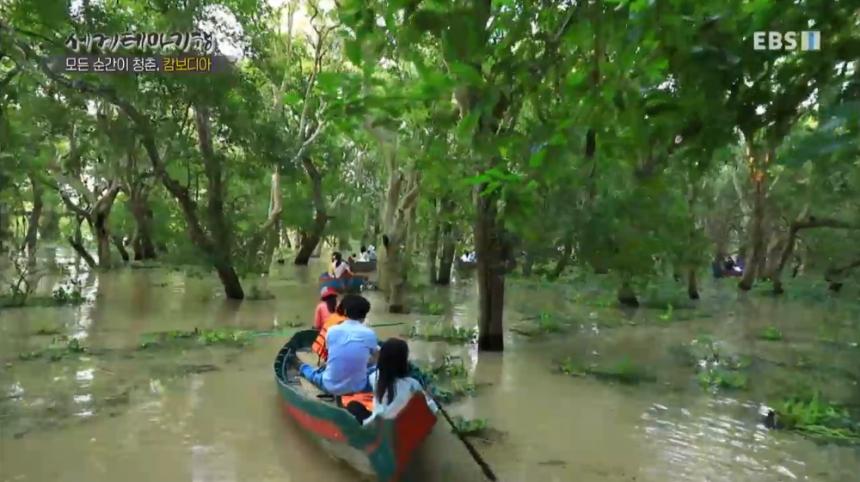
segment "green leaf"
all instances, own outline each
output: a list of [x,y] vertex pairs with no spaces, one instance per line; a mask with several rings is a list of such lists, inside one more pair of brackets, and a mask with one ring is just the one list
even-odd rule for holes
[[458,78],[468,83],[468,84],[476,86],[481,85],[483,79],[479,71],[471,65],[459,62],[452,62],[450,65],[451,72]]
[[533,168],[537,168],[542,165],[547,153],[546,149],[540,149],[532,155],[529,161],[529,165]]
[[462,118],[457,127],[457,137],[464,142],[468,142],[471,138],[477,126],[480,115],[478,111],[472,111],[463,118]]
[[296,92],[289,92],[284,94],[283,99],[284,104],[290,106],[295,106],[300,103],[302,99],[301,95]]

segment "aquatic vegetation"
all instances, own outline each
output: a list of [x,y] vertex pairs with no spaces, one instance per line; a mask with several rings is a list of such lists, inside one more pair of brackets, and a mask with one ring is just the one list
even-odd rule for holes
[[80,343],[79,339],[60,336],[53,339],[51,345],[44,349],[18,353],[18,359],[22,361],[27,361],[39,359],[44,357],[52,361],[57,361],[61,360],[69,355],[78,355],[88,353],[88,349]]
[[76,305],[81,304],[85,301],[79,283],[75,282],[71,282],[66,285],[59,286],[52,291],[52,298],[55,305]]
[[245,300],[252,301],[260,301],[274,299],[275,295],[271,292],[257,285],[252,285],[249,289],[246,295]]
[[435,385],[431,386],[431,392],[434,398],[443,403],[449,403],[454,402],[468,396],[474,396],[477,390],[477,386],[472,382],[461,380],[454,380],[449,382],[445,386]]
[[746,374],[736,370],[718,366],[711,366],[699,372],[697,376],[699,383],[703,388],[718,389],[730,389],[741,390],[747,388],[748,382],[748,378]]
[[659,315],[659,319],[663,321],[672,321],[673,317],[673,306],[670,302],[667,307],[665,312]]
[[758,336],[759,339],[770,341],[778,341],[783,339],[782,333],[777,327],[773,326],[767,326]]
[[480,435],[486,431],[489,426],[486,419],[467,419],[461,416],[454,416],[452,419],[457,432],[465,436],[473,436]]
[[510,328],[509,330],[524,336],[534,336],[543,334],[547,334],[563,332],[567,327],[565,323],[556,316],[550,313],[541,311],[537,316],[524,319],[523,322]]
[[455,356],[446,356],[442,364],[436,367],[422,369],[425,380],[430,387],[431,393],[435,398],[444,403],[449,403],[460,399],[464,397],[473,395],[478,391],[478,386],[469,380],[469,373],[462,358]]
[[823,441],[850,443],[860,443],[860,422],[853,419],[847,409],[823,400],[820,391],[815,391],[809,396],[796,396],[785,399],[777,405],[775,427],[792,430]]
[[139,349],[146,349],[176,346],[187,346],[196,343],[200,345],[212,345],[219,344],[226,345],[243,346],[250,342],[254,337],[255,333],[247,330],[235,329],[206,329],[202,330],[195,328],[194,330],[188,331],[176,330],[146,334],[143,341],[139,344]]
[[561,362],[558,366],[559,371],[564,374],[577,377],[588,376],[603,380],[614,381],[625,384],[637,384],[645,382],[656,382],[656,377],[650,371],[626,357],[604,366],[597,364],[586,365],[569,358]]
[[429,341],[443,341],[451,343],[473,343],[477,341],[477,329],[454,326],[446,323],[434,322],[413,325],[406,334],[407,337],[415,339],[421,339]]
[[48,336],[59,335],[62,333],[62,329],[58,327],[44,327],[37,330],[34,334],[40,336]]

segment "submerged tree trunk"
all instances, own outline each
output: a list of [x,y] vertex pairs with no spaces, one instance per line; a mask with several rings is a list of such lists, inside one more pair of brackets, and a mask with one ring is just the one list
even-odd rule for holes
[[300,245],[294,261],[294,265],[300,265],[304,266],[308,264],[309,260],[318,248],[321,248],[321,239],[328,219],[326,215],[318,211],[314,219],[314,223],[310,230],[304,233],[300,241]]
[[826,272],[825,279],[829,284],[829,288],[831,291],[838,292],[842,288],[844,275],[854,269],[860,267],[860,258],[858,258],[842,266],[830,268]]
[[695,300],[700,299],[700,295],[698,289],[697,275],[695,267],[690,267],[687,276],[688,285],[687,283],[688,298]]
[[123,237],[115,234],[112,238],[115,247],[119,253],[124,262],[129,262],[130,258],[128,251],[126,250]]
[[477,273],[479,312],[478,326],[479,330],[478,349],[485,351],[504,351],[503,333],[503,316],[505,289],[505,265],[502,227],[499,223],[498,214],[498,196],[495,192],[491,193],[484,192],[485,185],[480,185],[475,195],[476,210],[475,238],[477,261]]
[[628,280],[624,280],[621,284],[618,290],[617,297],[618,300],[621,305],[631,307],[639,307],[639,302],[635,292],[632,286]]
[[29,216],[27,233],[25,238],[24,247],[27,253],[28,259],[28,264],[32,266],[36,264],[36,253],[39,230],[39,225],[44,204],[42,194],[43,190],[40,182],[36,180],[35,176],[31,174],[29,178],[31,184],[33,207]]
[[76,227],[73,236],[68,237],[67,240],[79,257],[84,260],[88,267],[92,269],[97,268],[97,264],[94,258],[89,253],[83,244],[83,237],[81,229],[84,217],[79,215],[76,218]]
[[132,187],[128,202],[128,208],[135,220],[135,230],[131,242],[134,255],[134,259],[138,261],[151,259],[155,259],[157,255],[156,249],[152,237],[153,213],[148,203],[148,193],[136,187]]
[[[788,235],[777,263],[771,272],[771,276],[773,284],[773,290],[775,294],[782,294],[784,291],[781,279],[781,275],[784,268],[793,255],[799,231],[806,229],[820,228],[824,227],[836,229],[860,229],[860,225],[853,224],[836,219],[828,218],[818,218],[814,216],[808,215],[808,206],[805,206],[796,220],[791,223]],[[798,268],[795,268],[795,276]]]
[[427,250],[427,264],[429,280],[430,284],[436,284],[438,279],[438,274],[437,269],[439,245],[440,233],[440,224],[434,220],[431,220],[433,226]]
[[452,222],[446,222],[443,228],[442,237],[442,249],[439,261],[438,272],[436,279],[437,285],[449,285],[451,281],[452,268],[456,252],[456,233]]
[[556,279],[561,276],[568,265],[572,254],[573,240],[573,236],[569,233],[564,236],[562,251],[554,269],[550,275],[551,279]]
[[765,219],[765,206],[767,194],[766,177],[766,167],[770,159],[771,151],[767,152],[762,160],[762,153],[757,150],[750,148],[749,152],[751,167],[751,174],[754,185],[753,207],[750,222],[749,257],[746,261],[743,275],[738,285],[741,290],[747,291],[752,288],[756,279],[761,274],[760,269],[767,255],[766,250],[764,227]]

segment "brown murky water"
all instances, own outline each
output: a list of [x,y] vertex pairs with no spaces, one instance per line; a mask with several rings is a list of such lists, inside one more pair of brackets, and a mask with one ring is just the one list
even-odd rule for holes
[[[821,339],[858,336],[856,313],[806,308],[803,303],[747,298],[726,300],[731,311],[684,321],[658,323],[656,311],[642,310],[628,318],[611,309],[592,308],[573,302],[566,288],[511,283],[508,324],[542,310],[563,313],[577,320],[569,333],[534,340],[510,333],[505,354],[478,354],[473,348],[412,341],[413,358],[431,363],[450,353],[462,355],[481,387],[476,396],[453,405],[450,412],[485,419],[502,434],[495,442],[475,444],[504,481],[785,481],[860,481],[860,452],[857,448],[817,445],[792,433],[769,431],[759,424],[758,404],[799,378],[827,385],[834,396],[860,398],[860,349],[847,344],[829,348]],[[353,481],[354,471],[327,457],[277,409],[270,362],[285,339],[262,336],[246,348],[197,348],[184,351],[133,351],[144,333],[168,330],[223,327],[273,329],[298,319],[310,321],[317,292],[315,265],[305,271],[284,265],[274,272],[267,286],[278,298],[234,304],[223,301],[215,280],[160,269],[124,270],[88,278],[87,293],[94,301],[79,307],[0,310],[0,468],[0,481],[161,482]],[[692,370],[674,360],[671,349],[705,333],[726,343],[728,349],[757,354],[748,391],[711,394],[697,386]],[[483,480],[442,419],[415,467],[422,480],[459,481]],[[557,374],[553,364],[572,354],[598,361],[625,356],[657,372],[657,382],[628,386]],[[52,337],[32,335],[37,329],[58,326],[98,352],[75,361],[17,360],[17,354],[46,346]],[[452,322],[469,327],[475,320],[472,286],[467,280],[443,295],[450,300]],[[375,308],[383,305],[374,293],[368,294],[374,306],[369,323],[411,322],[435,318],[424,315],[391,316]],[[779,343],[760,341],[755,334],[770,323],[779,325],[787,339]],[[407,325],[378,328],[381,338],[402,333]],[[822,334],[823,321],[843,331]],[[800,366],[825,366],[826,370],[804,369]]]

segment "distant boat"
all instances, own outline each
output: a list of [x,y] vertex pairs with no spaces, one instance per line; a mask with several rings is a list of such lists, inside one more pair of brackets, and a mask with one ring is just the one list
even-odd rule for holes
[[[404,409],[393,419],[379,418],[367,425],[362,425],[346,410],[338,405],[335,400],[327,401],[321,393],[310,385],[300,380],[294,368],[288,363],[297,352],[309,349],[318,334],[317,330],[304,330],[298,332],[281,348],[274,362],[275,380],[283,412],[289,416],[330,454],[346,462],[359,472],[376,477],[379,482],[396,482],[401,480],[416,451],[432,431],[436,421],[436,416],[427,405],[425,396],[419,393],[413,396]],[[425,383],[423,374],[412,364],[410,376]]]
[[477,261],[466,261],[461,258],[457,258],[456,263],[456,267],[461,270],[466,270],[475,269],[477,266]]
[[367,282],[367,278],[360,276],[354,276],[347,278],[333,278],[327,273],[322,273],[319,278],[320,288],[330,287],[341,293],[358,293]]
[[377,263],[376,259],[371,261],[354,261],[350,266],[351,270],[355,273],[367,273],[371,272],[376,271],[377,267]]

